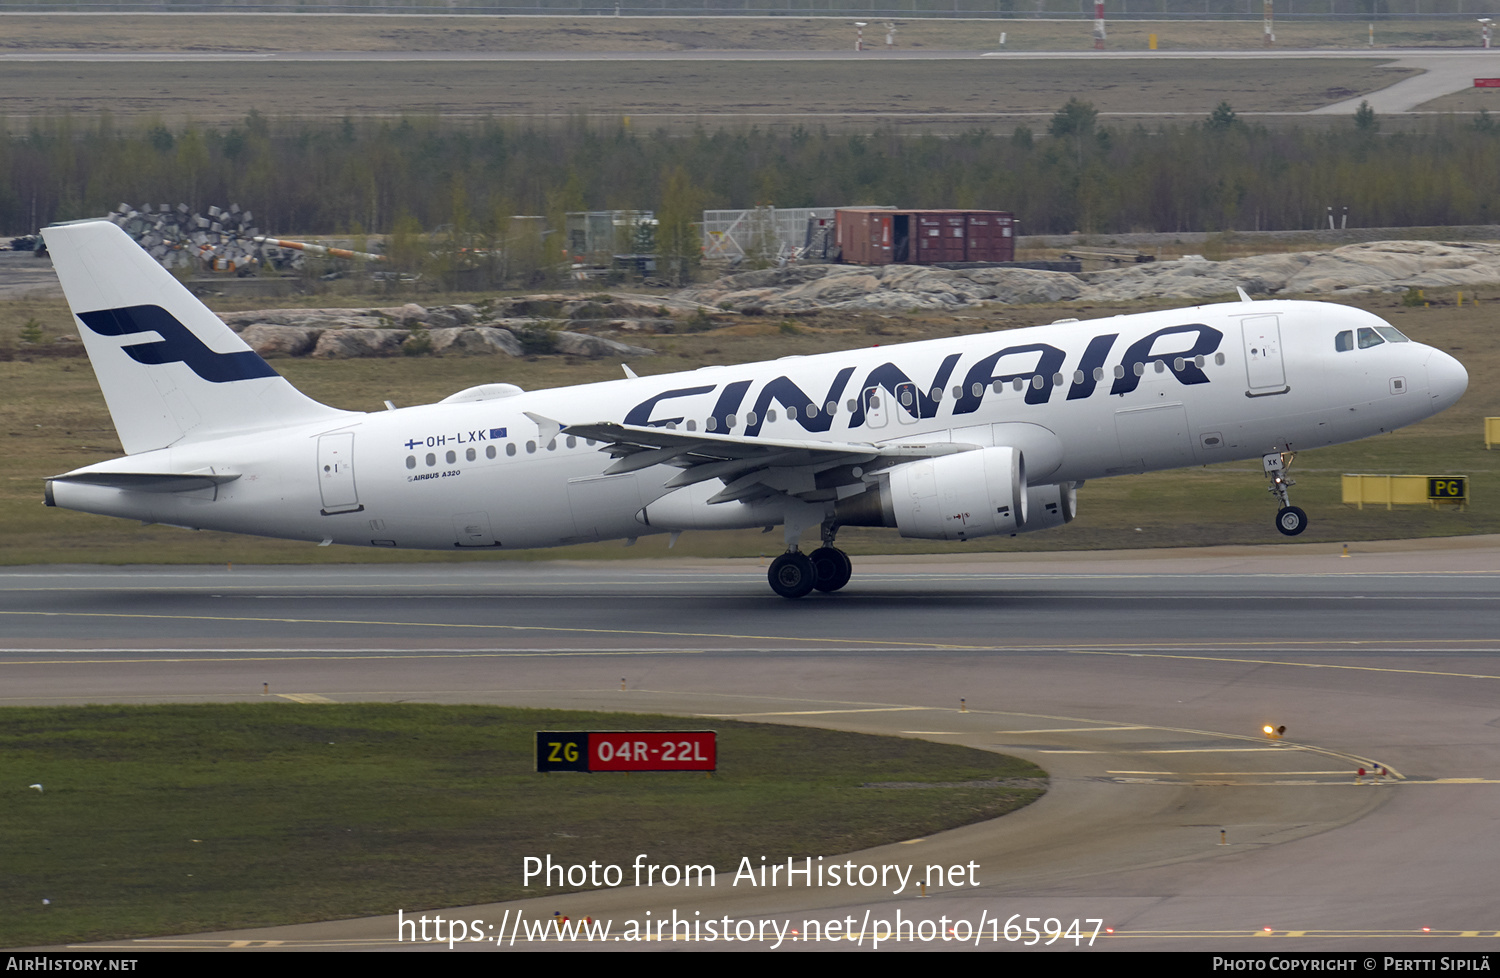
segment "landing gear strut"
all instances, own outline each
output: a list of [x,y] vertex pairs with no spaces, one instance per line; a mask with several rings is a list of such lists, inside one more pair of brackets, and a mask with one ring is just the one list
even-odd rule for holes
[[789,550],[772,562],[768,574],[769,585],[777,593],[786,598],[799,598],[817,590],[829,593],[839,590],[847,584],[852,574],[852,563],[846,554],[833,546],[838,526],[830,520],[822,524],[822,546],[808,555],[801,554],[793,541]]
[[1263,458],[1264,473],[1272,480],[1269,490],[1278,500],[1280,507],[1275,518],[1276,528],[1284,535],[1295,536],[1303,532],[1308,524],[1308,518],[1303,509],[1290,505],[1288,488],[1296,483],[1288,477],[1287,473],[1295,456],[1294,452],[1266,454]]
[[833,546],[838,527],[837,523],[832,520],[826,520],[821,527],[822,546],[810,555],[816,574],[814,586],[817,590],[829,593],[839,590],[849,582],[852,572],[852,563],[847,554]]

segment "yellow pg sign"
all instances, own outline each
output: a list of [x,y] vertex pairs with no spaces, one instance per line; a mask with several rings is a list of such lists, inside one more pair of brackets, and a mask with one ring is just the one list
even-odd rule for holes
[[1428,482],[1428,499],[1433,500],[1462,500],[1467,498],[1467,477],[1429,477]]

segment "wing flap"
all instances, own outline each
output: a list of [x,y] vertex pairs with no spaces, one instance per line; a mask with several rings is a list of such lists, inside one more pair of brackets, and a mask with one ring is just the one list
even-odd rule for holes
[[855,456],[902,458],[925,458],[971,450],[982,446],[949,442],[904,442],[872,443],[779,439],[700,432],[686,432],[675,429],[606,423],[561,426],[564,433],[606,443],[607,450],[628,446],[643,449],[676,449],[676,455],[689,454],[718,459],[766,459],[780,455],[777,464],[805,465],[816,463],[808,457],[787,460],[790,453],[805,453],[813,457],[820,456],[829,464],[847,463]]
[[[681,469],[662,484],[665,489],[676,489],[719,478],[725,487],[709,499],[712,504],[782,494],[805,497],[833,491],[839,484],[860,482],[856,471],[879,469],[902,461],[958,453],[982,447],[966,443],[940,442],[868,443],[767,438],[603,422],[560,426],[563,433],[604,443],[600,450],[616,460],[605,471],[607,475],[639,471],[660,464]],[[842,469],[846,475],[830,483],[830,471]]]

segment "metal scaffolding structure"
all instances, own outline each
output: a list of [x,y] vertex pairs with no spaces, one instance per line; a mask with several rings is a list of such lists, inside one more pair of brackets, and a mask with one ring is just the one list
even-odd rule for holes
[[703,212],[702,233],[704,259],[755,260],[778,263],[805,257],[812,234],[820,227],[832,228],[836,207],[804,208],[776,208],[767,206],[740,210],[707,210]]
[[567,248],[571,254],[580,258],[603,259],[616,254],[652,253],[655,249],[655,234],[658,223],[653,212],[648,210],[613,210],[588,212],[570,212],[565,215]]

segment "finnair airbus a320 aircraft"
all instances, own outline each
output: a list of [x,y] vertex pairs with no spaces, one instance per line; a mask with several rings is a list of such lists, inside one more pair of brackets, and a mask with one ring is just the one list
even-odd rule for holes
[[[434,404],[370,413],[336,410],[303,396],[117,227],[104,221],[48,227],[44,235],[127,456],[67,472],[46,482],[46,504],[153,523],[361,546],[439,549],[536,548],[684,530],[783,526],[787,551],[770,565],[769,584],[786,598],[839,590],[851,577],[850,559],[833,544],[841,526],[885,526],[914,539],[963,540],[1056,527],[1074,518],[1077,486],[1084,480],[1240,459],[1261,459],[1280,507],[1275,524],[1287,536],[1302,532],[1307,516],[1289,502],[1285,466],[1291,452],[1364,438],[1421,420],[1451,406],[1467,388],[1467,372],[1454,357],[1410,340],[1375,315],[1334,304],[1280,300],[1236,302],[1023,329],[531,392],[501,382],[461,391]],[[820,527],[822,547],[804,555],[798,538]]]

